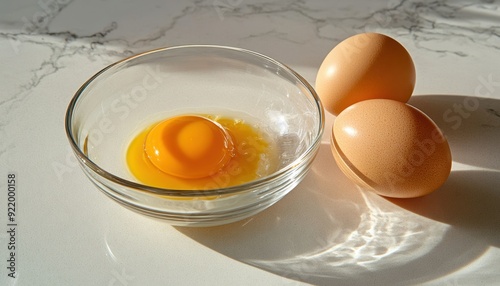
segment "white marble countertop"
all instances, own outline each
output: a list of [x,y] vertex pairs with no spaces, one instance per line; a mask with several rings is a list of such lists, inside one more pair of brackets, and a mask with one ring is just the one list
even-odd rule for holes
[[[406,285],[417,284],[440,285],[491,285],[500,283],[500,129],[500,1],[418,1],[406,0],[350,1],[290,0],[286,1],[214,0],[179,1],[83,0],[24,0],[0,2],[0,225],[0,285]],[[138,215],[116,204],[97,190],[76,165],[64,132],[65,110],[73,94],[86,79],[110,63],[135,53],[160,47],[184,44],[215,44],[242,47],[268,55],[294,68],[312,84],[322,59],[341,40],[353,34],[369,31],[381,32],[396,38],[409,50],[417,67],[417,85],[411,103],[424,111],[442,128],[449,140],[454,159],[452,173],[443,187],[429,196],[395,203],[359,190],[340,173],[330,154],[327,135],[311,171],[302,183],[280,202],[252,218],[225,226],[195,229],[176,227]],[[10,231],[7,210],[9,173],[16,176],[15,237]],[[10,256],[14,250],[16,279],[9,277]],[[330,128],[334,118],[328,114],[326,130]]]

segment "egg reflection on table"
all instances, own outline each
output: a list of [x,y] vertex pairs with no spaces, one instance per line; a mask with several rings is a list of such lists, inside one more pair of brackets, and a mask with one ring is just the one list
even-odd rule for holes
[[336,116],[331,135],[331,149],[339,168],[357,184],[372,190],[380,195],[398,198],[411,198],[425,195],[437,189],[446,181],[451,169],[451,153],[447,140],[434,122],[422,112],[406,103],[411,96],[414,88],[416,75],[414,65],[410,54],[399,42],[385,35],[374,33],[363,33],[351,37],[341,42],[326,56],[319,69],[316,80],[316,89],[326,110]]

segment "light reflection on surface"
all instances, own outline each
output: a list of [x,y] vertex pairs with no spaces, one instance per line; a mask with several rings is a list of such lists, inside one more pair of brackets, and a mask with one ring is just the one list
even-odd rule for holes
[[[300,185],[276,205],[252,218],[228,225],[208,228],[176,228],[181,232],[202,244],[229,257],[288,278],[317,285],[355,285],[380,284],[402,285],[429,282],[446,276],[476,262],[489,249],[489,243],[477,239],[477,233],[466,231],[446,220],[436,221],[433,217],[409,209],[410,201],[406,208],[372,193],[360,190],[344,177],[333,163],[328,143],[322,145],[310,173]],[[444,200],[436,203],[445,204],[444,198],[457,187],[457,176],[452,176],[450,181],[435,193]],[[439,208],[439,205],[432,205],[431,208]],[[421,204],[420,209],[427,208]]]
[[111,248],[109,240],[107,236],[105,236],[104,241],[106,252],[105,250],[105,255],[110,263],[110,264],[114,265],[120,263],[120,262],[116,256],[113,252],[112,248]]
[[276,259],[246,259],[247,263],[276,272],[284,273],[288,277],[317,284],[327,284],[332,280],[343,280],[358,276],[362,285],[369,282],[369,276],[375,272],[391,270],[396,265],[410,261],[428,253],[440,243],[440,239],[448,229],[445,225],[433,225],[427,224],[424,218],[412,218],[411,214],[391,205],[375,194],[359,191],[354,187],[352,191],[357,191],[360,196],[354,205],[350,207],[344,206],[350,202],[343,200],[337,200],[327,194],[316,193],[322,196],[321,205],[323,209],[335,209],[340,212],[348,212],[348,216],[359,220],[352,219],[345,223],[335,220],[337,212],[330,212],[328,216],[331,228],[325,226],[324,230],[314,229],[302,234],[302,239],[309,237],[310,244],[316,246],[309,249],[304,249],[297,255],[286,258]]

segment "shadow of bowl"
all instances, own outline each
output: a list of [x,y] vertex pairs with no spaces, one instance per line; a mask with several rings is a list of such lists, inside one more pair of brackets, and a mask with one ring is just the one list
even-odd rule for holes
[[[317,285],[366,285],[375,282],[381,285],[405,285],[409,283],[422,283],[445,276],[458,270],[481,257],[495,239],[471,241],[476,236],[486,232],[492,225],[488,223],[478,230],[463,228],[455,224],[450,225],[438,223],[424,216],[416,215],[409,206],[400,206],[370,192],[361,191],[343,175],[333,162],[329,144],[322,144],[310,172],[299,186],[279,202],[264,212],[243,221],[217,227],[199,228],[175,227],[179,232],[225,256],[287,278]],[[454,188],[454,176],[447,186]],[[446,187],[437,194],[451,192]],[[477,213],[476,219],[485,218]]]

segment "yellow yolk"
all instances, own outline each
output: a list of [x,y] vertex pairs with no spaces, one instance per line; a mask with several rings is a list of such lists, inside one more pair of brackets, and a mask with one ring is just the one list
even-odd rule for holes
[[155,187],[172,189],[199,190],[217,189],[242,184],[253,180],[274,170],[273,153],[265,136],[249,124],[239,119],[217,117],[213,116],[179,116],[155,124],[145,129],[134,138],[127,149],[126,159],[128,167],[132,175],[143,184]]
[[232,140],[227,132],[218,124],[205,118],[197,116],[179,116],[164,121],[154,126],[146,137],[145,146],[145,152],[152,163],[160,170],[168,174],[182,178],[191,179],[202,178],[215,174],[224,167],[232,157],[234,148]]

